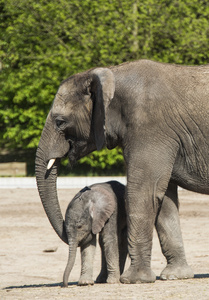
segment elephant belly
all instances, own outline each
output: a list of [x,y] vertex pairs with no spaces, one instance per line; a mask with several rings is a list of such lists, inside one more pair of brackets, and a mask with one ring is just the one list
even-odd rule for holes
[[186,157],[188,156],[183,156],[181,155],[177,156],[173,169],[171,179],[174,182],[178,185],[185,189],[200,193],[209,194],[209,182],[208,169],[209,163],[207,158],[207,154],[206,156],[198,155],[197,152],[195,156]]

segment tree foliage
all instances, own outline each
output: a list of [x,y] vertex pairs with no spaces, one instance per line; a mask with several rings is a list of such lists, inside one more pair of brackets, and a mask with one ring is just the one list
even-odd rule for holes
[[[33,149],[37,146],[44,123],[57,89],[61,81],[72,74],[97,66],[115,65],[127,61],[143,58],[147,58],[159,61],[183,64],[206,64],[209,60],[209,6],[207,1],[172,0],[85,0],[81,1],[75,0],[0,0],[0,15],[1,19],[0,28],[0,61],[2,68],[0,75],[0,148],[11,149]],[[93,167],[95,163],[102,168],[109,168],[122,159],[122,154],[118,150],[110,151],[104,150],[100,153],[96,152],[81,160],[80,163],[86,163]]]

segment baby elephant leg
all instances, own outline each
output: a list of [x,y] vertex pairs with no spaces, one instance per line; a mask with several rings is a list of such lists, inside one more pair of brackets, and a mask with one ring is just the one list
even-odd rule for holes
[[99,242],[101,250],[101,258],[102,264],[100,273],[96,279],[96,283],[106,283],[107,281],[107,265],[105,257],[103,241],[101,235],[99,235]]
[[78,285],[92,285],[94,284],[93,277],[93,265],[95,252],[96,244],[96,236],[94,236],[91,242],[83,246],[81,246],[81,274],[78,283]]
[[[124,270],[126,260],[128,252],[127,241],[127,227],[125,227],[121,232],[119,238],[119,264],[120,274],[122,274]],[[107,281],[108,273],[107,268],[107,264],[105,256],[103,240],[100,234],[99,238],[99,242],[101,249],[102,267],[100,273],[97,278],[96,281],[98,283],[106,283]]]
[[117,227],[116,220],[117,219],[112,216],[112,221],[111,218],[107,224],[106,224],[101,233],[100,244],[102,251],[102,270],[100,274],[97,279],[97,282],[104,282],[105,278],[107,283],[119,283],[120,274],[119,263],[119,249],[118,244]]

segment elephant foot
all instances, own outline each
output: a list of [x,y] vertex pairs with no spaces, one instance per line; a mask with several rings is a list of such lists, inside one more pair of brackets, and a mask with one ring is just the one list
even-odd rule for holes
[[120,283],[120,276],[118,275],[119,276],[115,275],[116,276],[112,275],[109,275],[106,282],[109,284],[113,284]]
[[193,278],[194,276],[194,274],[191,268],[186,264],[180,265],[167,265],[165,269],[161,272],[160,277],[161,280],[169,280],[186,279]]
[[141,268],[130,266],[128,270],[127,270],[121,275],[120,279],[121,283],[128,284],[147,283],[151,283],[155,282],[156,278],[156,276],[153,271],[149,268]]
[[64,283],[60,286],[63,288],[68,288],[68,283],[66,283],[62,282]]
[[78,286],[81,286],[94,285],[94,281],[91,279],[84,278],[80,278],[78,282]]

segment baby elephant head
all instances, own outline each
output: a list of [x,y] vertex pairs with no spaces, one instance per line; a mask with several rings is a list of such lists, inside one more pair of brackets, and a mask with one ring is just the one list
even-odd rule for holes
[[104,226],[106,222],[114,212],[116,204],[115,194],[107,189],[101,185],[94,185],[90,187],[86,187],[79,192],[73,199],[70,203],[68,207],[66,212],[65,221],[66,229],[68,237],[68,241],[77,243],[77,245],[92,234],[96,234],[100,232]]

